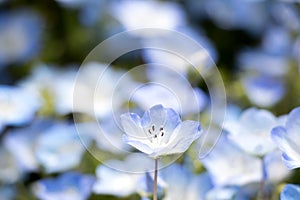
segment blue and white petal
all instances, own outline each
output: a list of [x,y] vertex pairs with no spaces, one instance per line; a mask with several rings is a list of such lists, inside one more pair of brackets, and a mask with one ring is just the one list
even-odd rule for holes
[[86,200],[91,194],[92,188],[95,181],[94,176],[81,174],[77,172],[68,172],[61,175],[56,178],[42,179],[33,184],[32,188],[33,192],[39,199],[48,200],[56,199],[63,200]]
[[280,195],[280,199],[283,200],[298,200],[300,195],[300,186],[291,184],[287,184],[283,190]]

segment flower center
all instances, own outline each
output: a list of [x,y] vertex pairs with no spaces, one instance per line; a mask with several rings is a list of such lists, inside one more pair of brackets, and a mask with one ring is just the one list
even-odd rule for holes
[[163,125],[160,125],[159,128],[159,130],[155,125],[154,123],[148,130],[148,135],[151,143],[156,142],[154,143],[159,143],[161,142],[161,138],[164,136],[165,132]]

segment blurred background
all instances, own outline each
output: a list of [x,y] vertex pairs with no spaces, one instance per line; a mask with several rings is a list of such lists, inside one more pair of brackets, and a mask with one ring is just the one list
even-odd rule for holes
[[[103,130],[98,134],[87,111],[88,103],[84,98],[91,94],[85,90],[98,77],[92,76],[95,70],[104,71],[105,63],[85,63],[86,70],[85,79],[80,83],[83,89],[81,103],[77,110],[73,110],[73,89],[77,72],[83,61],[93,48],[109,37],[123,31],[140,28],[150,27],[174,30],[185,34],[203,46],[220,71],[225,86],[228,110],[225,118],[231,120],[236,118],[242,110],[251,107],[268,110],[276,116],[287,114],[294,108],[300,105],[300,2],[296,0],[186,0],[179,1],[155,0],[46,0],[42,1],[26,0],[0,0],[0,196],[0,200],[17,199],[79,199],[141,199],[148,191],[144,188],[137,188],[137,182],[148,178],[125,177],[103,168],[100,161],[126,157],[121,150],[130,148],[122,143],[122,133],[116,126],[111,124],[113,120],[110,105],[114,83],[127,71],[138,65],[152,62],[163,63],[173,68],[191,83],[192,90],[186,88],[186,82],[182,82],[175,77],[179,94],[187,95],[195,93],[197,105],[190,105],[188,99],[181,99],[182,117],[188,119],[200,113],[203,130],[209,119],[210,99],[207,87],[202,79],[197,77],[192,69],[169,55],[161,54],[148,50],[133,51],[119,58],[113,62],[104,80],[105,88],[95,97],[100,103],[95,106],[96,119],[102,122]],[[123,92],[139,84],[161,78],[172,83],[174,76],[168,72],[162,76],[157,76],[155,69],[145,68],[144,75],[138,74],[128,77],[113,99],[118,107],[118,114],[122,114],[128,106],[140,114],[154,103],[169,100],[163,104],[177,107],[171,97],[160,88],[146,87],[129,101]],[[196,151],[192,149],[176,161],[196,175],[207,170],[197,158]],[[276,200],[284,182],[300,184],[300,171],[295,170],[292,176],[285,177],[272,184],[272,198]],[[78,114],[84,134],[78,137],[73,119]],[[142,34],[133,36],[144,42],[151,42]],[[129,181],[132,187],[123,188]],[[256,198],[248,194],[248,199]]]

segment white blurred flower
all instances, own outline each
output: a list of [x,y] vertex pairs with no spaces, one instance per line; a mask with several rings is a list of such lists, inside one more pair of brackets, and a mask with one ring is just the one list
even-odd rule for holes
[[212,178],[214,185],[218,187],[221,186],[236,185],[238,186],[247,184],[253,182],[258,182],[263,178],[262,169],[262,162],[258,158],[250,156],[236,146],[228,139],[223,135],[218,141],[213,150],[204,158],[201,161],[205,167],[208,171]]
[[85,145],[89,144],[91,140],[89,136],[84,134],[78,135],[75,125],[70,125],[58,123],[57,124],[47,129],[36,138],[35,154],[38,161],[45,169],[47,173],[51,173],[65,171],[77,166],[80,162],[83,155],[86,150],[85,146],[82,144],[81,140],[83,140]]
[[[176,34],[171,34],[160,36],[161,35],[146,38],[142,41],[144,45],[148,47],[160,45],[160,49],[147,48],[143,49],[142,55],[146,62],[151,63],[158,63],[162,65],[168,66],[173,69],[185,75],[186,75],[189,70],[197,68],[200,69],[212,67],[209,65],[213,65],[213,61],[217,61],[217,53],[214,46],[204,34],[200,34],[195,30],[191,28],[184,27],[177,29],[178,33]],[[187,39],[192,40],[199,45],[196,51],[190,44],[186,42]],[[188,60],[184,59],[190,59],[198,65],[192,67]],[[185,53],[181,55],[174,54],[175,51],[182,53],[183,52]],[[183,35],[188,38],[184,40]],[[182,34],[182,36],[178,36]],[[201,49],[201,51],[198,50]]]
[[[128,30],[144,28],[172,29],[174,29],[179,26],[184,25],[186,22],[185,15],[180,5],[174,2],[151,1],[129,0],[123,0],[119,2],[112,4],[112,15],[118,19],[124,27]],[[141,35],[147,35],[147,30],[141,32]]]
[[261,74],[272,76],[276,76],[276,77],[285,75],[287,73],[288,69],[288,58],[284,55],[276,55],[260,50],[244,50],[246,51],[241,51],[241,52],[238,56],[238,64],[241,68],[245,70],[257,72]]
[[[153,192],[153,181],[149,173],[153,168],[153,160],[150,159],[141,154],[132,154],[127,157],[124,161],[114,160],[109,160],[105,162],[105,165],[100,165],[96,168],[96,172],[97,180],[93,188],[94,193],[99,194],[108,194],[120,197],[124,197],[136,193],[138,193],[143,196]],[[159,188],[164,186],[165,184],[159,176],[158,179],[158,184]],[[122,169],[119,171],[116,169]]]
[[173,163],[170,167],[164,168],[161,172],[163,180],[166,182],[167,186],[165,190],[165,196],[162,200],[180,200],[184,199],[193,200],[204,199],[207,191],[212,188],[211,180],[208,174],[206,173],[195,175],[188,171],[184,166],[180,166],[179,164]]
[[21,81],[19,84],[30,90],[39,94],[42,99],[45,92],[48,96],[43,98],[50,98],[50,101],[54,101],[54,108],[57,113],[62,114],[66,114],[72,112],[73,102],[73,89],[76,76],[76,70],[72,69],[60,69],[53,66],[38,65],[33,71],[31,76],[28,77]]
[[266,154],[275,150],[276,146],[271,139],[270,134],[272,128],[285,122],[280,118],[282,117],[277,118],[270,112],[266,110],[261,110],[254,108],[250,108],[242,112],[238,120],[229,123],[225,123],[224,127],[229,133],[229,138],[235,143],[242,149],[248,153],[254,155],[258,156],[262,156]]
[[39,108],[41,103],[40,99],[36,93],[32,92],[21,87],[12,86],[4,85],[0,85],[0,122],[1,126],[10,125],[16,126],[23,125],[31,121],[34,117],[36,112]]
[[79,73],[80,73],[76,80],[73,98],[74,98],[73,108],[75,112],[81,112],[86,113],[99,118],[103,118],[110,114],[111,114],[112,110],[120,108],[125,101],[128,100],[126,95],[134,83],[132,81],[130,76],[125,76],[125,72],[121,70],[114,70],[110,67],[106,67],[106,65],[101,63],[91,62],[81,66]]
[[247,96],[252,103],[258,106],[265,107],[270,107],[274,105],[280,101],[284,96],[285,92],[285,87],[284,83],[280,80],[266,76],[261,75],[263,76],[253,77],[244,77],[243,84]]
[[47,200],[52,200],[56,199],[63,200],[84,200],[88,199],[91,194],[92,188],[95,181],[94,177],[90,175],[81,174],[77,172],[67,172],[60,175],[56,178],[52,178],[42,179],[34,183],[32,186],[33,193],[40,199]]

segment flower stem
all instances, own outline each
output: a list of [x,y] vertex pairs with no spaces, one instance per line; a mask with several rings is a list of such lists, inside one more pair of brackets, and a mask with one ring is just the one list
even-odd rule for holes
[[157,200],[157,182],[158,168],[158,159],[155,159],[155,167],[154,176],[154,180],[153,195],[153,200]]

